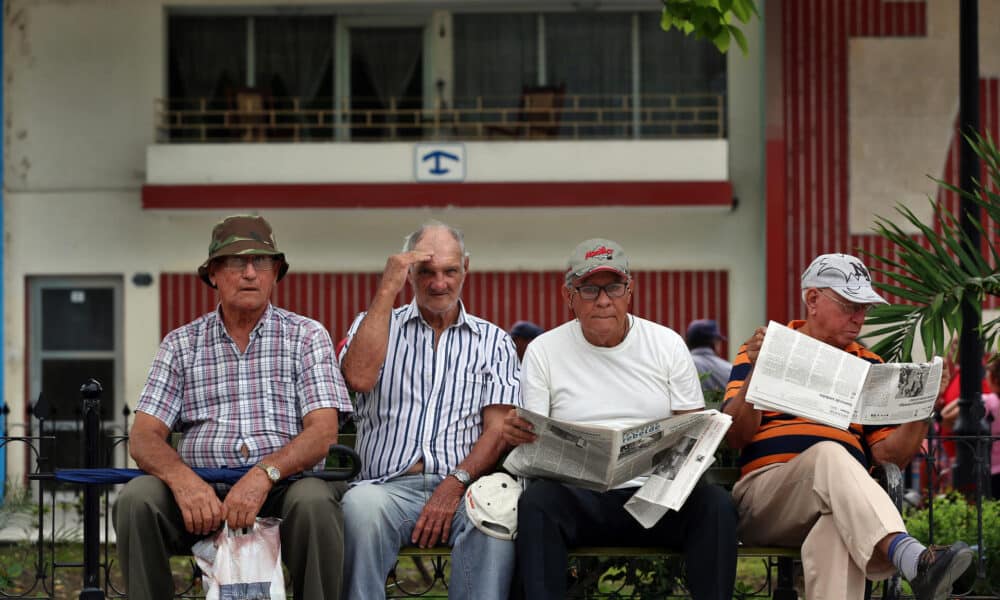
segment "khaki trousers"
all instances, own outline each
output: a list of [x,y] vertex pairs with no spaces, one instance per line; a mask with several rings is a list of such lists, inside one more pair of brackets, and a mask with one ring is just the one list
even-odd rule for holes
[[[276,516],[283,519],[280,527],[281,553],[292,579],[294,598],[304,600],[339,600],[341,592],[343,564],[343,516],[339,500],[347,488],[344,482],[325,482],[316,478],[303,478],[289,484],[281,483],[271,491],[260,512],[260,516]],[[133,600],[171,600],[174,596],[174,585],[169,560],[170,555],[190,553],[191,545],[201,538],[186,531],[181,514],[169,488],[156,477],[145,475],[133,479],[122,488],[114,508],[113,515],[117,538],[117,549],[129,598]]]
[[883,557],[873,555],[877,543],[888,535],[905,531],[904,523],[888,495],[858,462],[836,442],[820,442],[788,462],[749,473],[734,485],[733,493],[739,513],[738,531],[743,544],[800,547],[808,600],[856,600],[864,597],[865,575],[876,581],[891,576],[896,569]]

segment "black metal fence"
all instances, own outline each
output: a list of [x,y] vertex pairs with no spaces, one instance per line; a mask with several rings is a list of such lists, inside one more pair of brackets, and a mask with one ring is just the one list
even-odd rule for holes
[[[12,435],[5,427],[0,447],[22,446],[27,456],[29,486],[17,494],[17,486],[9,486],[4,506],[0,510],[0,531],[15,517],[19,518],[25,534],[16,540],[0,541],[0,598],[79,598],[87,600],[125,597],[124,586],[116,570],[111,525],[103,516],[110,514],[111,486],[62,484],[53,479],[56,466],[50,463],[56,439],[48,422],[48,408],[42,398],[31,407],[30,429],[23,435]],[[906,474],[907,505],[904,510],[910,532],[926,543],[948,543],[961,538],[977,551],[974,566],[954,587],[955,596],[972,599],[1000,598],[1000,501],[991,498],[989,464],[990,449],[999,438],[986,436],[928,436],[924,452],[912,462]],[[111,457],[127,445],[129,408],[123,409],[122,435],[101,435],[100,386],[93,379],[81,388],[84,466],[112,465]],[[949,479],[954,464],[952,444],[970,444],[975,462],[975,484],[965,490],[954,490]],[[608,569],[630,568],[636,559],[617,561],[589,559],[575,561],[568,575],[577,583],[607,578]],[[417,573],[429,583],[412,591],[433,596],[440,591],[445,577],[446,559],[435,557],[414,558],[417,572],[429,568],[428,574]],[[175,594],[179,597],[199,597],[198,571],[191,560],[182,557],[175,564]],[[740,591],[740,598],[766,595],[771,588],[769,564],[762,587]],[[676,568],[641,558],[644,572],[662,573],[675,572]],[[611,589],[610,597],[651,597],[636,594],[634,584]],[[83,545],[82,557],[65,558],[66,540]],[[77,524],[68,529],[56,519],[67,512],[75,513]],[[584,597],[608,596],[607,592],[580,590]],[[398,568],[389,584],[393,594],[398,575]],[[68,590],[66,581],[72,579],[76,587]],[[683,596],[682,582],[675,588]]]

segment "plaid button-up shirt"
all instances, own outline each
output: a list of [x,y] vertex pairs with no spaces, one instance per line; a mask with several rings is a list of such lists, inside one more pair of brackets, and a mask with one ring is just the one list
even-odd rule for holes
[[225,330],[219,311],[207,314],[171,332],[165,337],[153,362],[136,410],[149,414],[183,435],[178,451],[185,463],[193,467],[231,467],[252,465],[285,445],[302,431],[302,417],[317,408],[335,408],[342,412],[351,412],[351,406],[328,332],[314,320],[269,305],[250,335],[250,342],[243,354]]

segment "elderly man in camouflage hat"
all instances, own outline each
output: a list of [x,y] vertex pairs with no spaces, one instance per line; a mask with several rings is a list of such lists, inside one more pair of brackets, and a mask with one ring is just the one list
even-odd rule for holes
[[[221,221],[213,230],[208,259],[197,269],[203,282],[219,290],[219,308],[168,334],[160,345],[139,400],[130,439],[131,456],[148,475],[131,480],[122,490],[114,512],[118,552],[130,599],[172,598],[174,590],[169,561],[170,554],[189,552],[192,543],[227,524],[234,529],[252,526],[257,516],[281,516],[282,554],[291,574],[295,598],[318,599],[340,598],[343,553],[343,518],[339,502],[345,486],[308,477],[288,482],[289,475],[322,467],[329,445],[337,440],[338,412],[351,410],[344,382],[336,365],[330,335],[318,322],[272,306],[268,300],[274,286],[289,269],[283,253],[278,250],[269,224],[259,216],[234,216]],[[227,489],[214,487],[196,476],[192,467],[251,467],[237,483]],[[171,430],[184,434],[176,451],[166,442]]]

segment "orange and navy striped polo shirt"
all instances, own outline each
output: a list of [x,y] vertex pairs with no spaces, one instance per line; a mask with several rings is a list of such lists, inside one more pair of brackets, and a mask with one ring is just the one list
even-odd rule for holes
[[[895,426],[863,426],[853,422],[846,431],[785,413],[769,411],[762,411],[761,425],[750,441],[741,451],[739,462],[741,476],[767,465],[787,462],[813,445],[823,441],[833,441],[840,444],[867,469],[869,464],[871,446],[883,440],[894,430]],[[750,372],[751,367],[744,344],[739,350],[726,388],[724,405],[739,392]],[[873,363],[883,363],[881,358],[856,342],[852,342],[844,351]],[[802,319],[788,323],[789,328],[798,329],[806,323]]]

